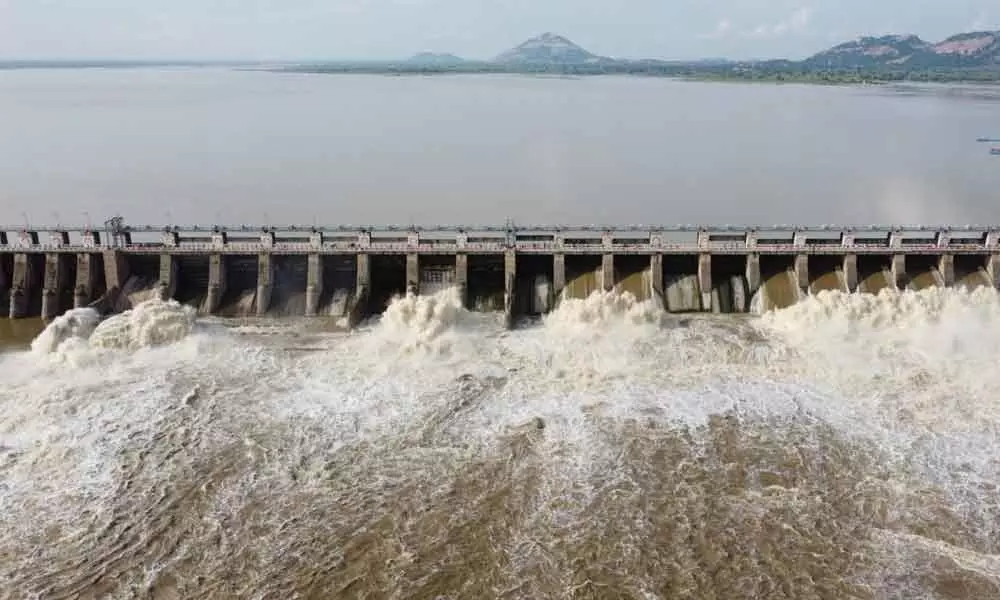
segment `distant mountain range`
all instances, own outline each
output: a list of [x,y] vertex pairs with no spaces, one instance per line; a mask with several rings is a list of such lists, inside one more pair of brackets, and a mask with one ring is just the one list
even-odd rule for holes
[[[533,37],[488,61],[471,61],[490,64],[535,66],[634,65],[648,64],[657,65],[719,65],[755,62],[769,62],[809,68],[831,68],[846,69],[879,67],[912,68],[925,68],[1000,67],[1000,31],[982,31],[957,34],[937,43],[927,42],[914,35],[889,35],[878,37],[864,37],[835,46],[801,61],[782,59],[771,61],[739,61],[720,59],[681,61],[669,61],[658,59],[617,59],[594,54],[561,35],[549,32]],[[420,53],[407,61],[427,65],[454,65],[468,61],[451,54]]]
[[273,66],[274,70],[319,73],[423,74],[442,73],[504,73],[569,75],[573,76],[614,74],[689,78],[710,80],[795,81],[827,84],[891,82],[895,81],[1000,83],[1000,31],[980,31],[954,35],[940,42],[929,43],[914,35],[890,35],[878,37],[864,37],[832,47],[803,60],[778,59],[752,60],[704,59],[700,60],[624,59],[598,55],[555,33],[545,33],[530,39],[488,60],[467,60],[453,54],[424,52],[400,61],[337,62],[301,63]]
[[806,65],[820,67],[857,68],[887,66],[913,68],[923,68],[1000,67],[1000,31],[982,31],[957,34],[937,43],[930,43],[914,35],[890,35],[878,37],[864,37],[832,47],[805,60]]

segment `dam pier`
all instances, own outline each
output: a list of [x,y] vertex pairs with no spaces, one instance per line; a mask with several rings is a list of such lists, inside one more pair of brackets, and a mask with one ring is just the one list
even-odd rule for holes
[[447,288],[457,288],[467,309],[479,311],[502,311],[509,327],[520,317],[550,313],[562,298],[585,298],[595,291],[631,292],[639,301],[653,300],[669,312],[735,313],[781,308],[823,290],[862,293],[935,287],[997,288],[1000,283],[1000,226],[748,227],[726,226],[525,227],[515,226],[353,227],[268,227],[128,226],[117,217],[97,231],[87,227],[41,227],[0,230],[0,312],[12,318],[41,317],[48,320],[72,308],[93,307],[105,314],[124,311],[149,298],[173,299],[196,308],[201,314],[227,316],[325,316],[341,318],[351,325],[385,310],[392,298],[406,294],[430,295]]

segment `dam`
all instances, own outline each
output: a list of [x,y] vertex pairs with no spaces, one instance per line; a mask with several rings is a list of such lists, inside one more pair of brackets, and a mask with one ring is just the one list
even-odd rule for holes
[[509,327],[520,317],[547,314],[564,298],[584,298],[597,291],[630,293],[641,301],[652,300],[670,312],[741,313],[787,307],[808,295],[825,290],[859,293],[955,286],[997,288],[1000,281],[1000,226],[644,226],[404,226],[131,226],[117,216],[100,229],[88,227],[25,227],[0,229],[0,312],[12,318],[39,317],[50,319],[71,308],[94,307],[106,314],[120,312],[151,298],[172,299],[197,308],[200,314],[226,316],[334,316],[351,325],[385,310],[392,298],[409,293],[429,295],[447,288],[457,288],[467,309],[479,311],[502,311]]

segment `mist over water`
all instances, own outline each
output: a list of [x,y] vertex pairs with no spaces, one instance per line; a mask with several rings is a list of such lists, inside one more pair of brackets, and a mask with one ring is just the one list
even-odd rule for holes
[[670,316],[626,293],[567,300],[536,325],[505,332],[497,315],[465,312],[454,290],[397,299],[385,314],[352,333],[317,334],[292,324],[261,330],[194,321],[187,308],[154,300],[97,325],[87,311],[73,311],[50,325],[29,351],[0,357],[6,381],[0,393],[0,572],[6,597],[67,597],[622,598],[988,598],[1000,590],[1000,494],[998,375],[1000,298],[994,290],[931,289],[875,296],[824,291],[762,316]]

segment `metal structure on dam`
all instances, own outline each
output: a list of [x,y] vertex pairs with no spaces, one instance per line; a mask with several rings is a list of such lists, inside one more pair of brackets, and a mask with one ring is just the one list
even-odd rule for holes
[[105,313],[121,311],[154,296],[196,306],[202,314],[331,316],[345,318],[351,324],[384,310],[393,297],[407,293],[430,294],[448,287],[458,288],[468,309],[503,311],[508,325],[518,316],[550,312],[562,297],[584,297],[597,290],[629,291],[641,300],[654,299],[670,312],[747,312],[758,289],[766,288],[772,306],[786,306],[809,293],[827,289],[873,294],[884,288],[905,289],[955,285],[997,287],[1000,282],[1000,226],[737,227],[733,226],[520,227],[509,224],[497,227],[353,227],[268,227],[128,226],[117,216],[99,230],[84,227],[34,227],[0,228],[0,310],[12,318],[33,317],[53,318],[70,308],[92,306]]

